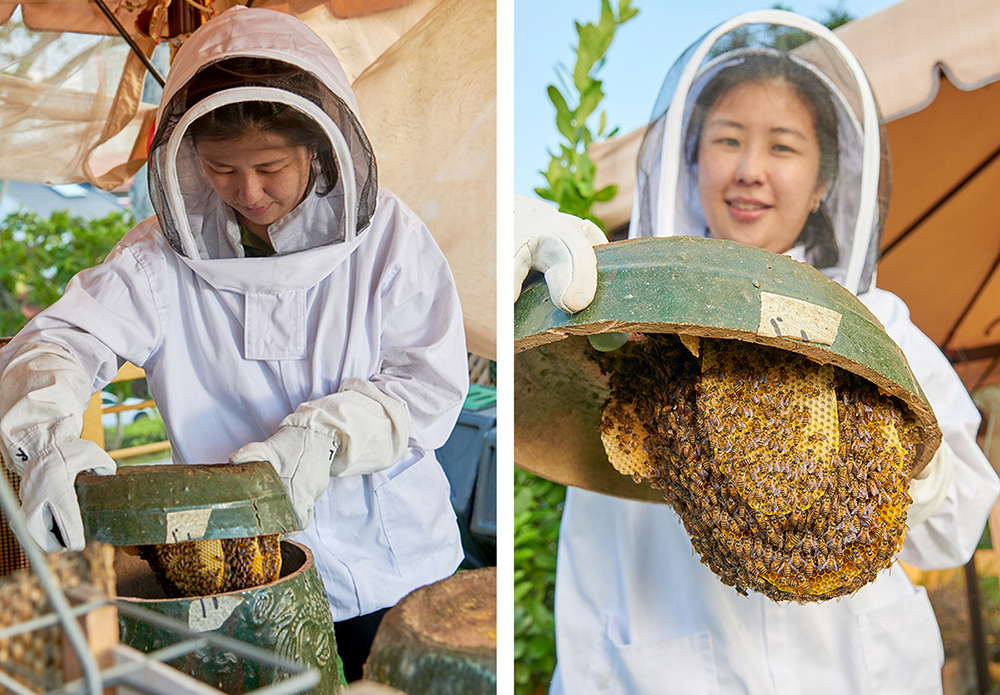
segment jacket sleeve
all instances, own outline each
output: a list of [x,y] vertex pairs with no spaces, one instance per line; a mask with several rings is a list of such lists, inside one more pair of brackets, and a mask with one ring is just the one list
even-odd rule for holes
[[981,417],[961,380],[937,346],[910,321],[908,311],[902,300],[887,292],[876,290],[863,298],[902,350],[933,409],[943,434],[943,446],[949,447],[953,456],[952,479],[943,502],[926,520],[909,529],[899,559],[925,570],[954,567],[966,564],[976,549],[990,511],[1000,492],[1000,480],[976,442],[976,435]]
[[421,220],[396,200],[396,217],[391,240],[386,245],[383,272],[373,306],[380,333],[379,370],[367,380],[344,379],[338,392],[300,405],[282,424],[336,435],[339,445],[331,472],[335,475],[373,472],[393,466],[409,448],[428,452],[443,445],[452,431],[468,389],[468,365],[461,308],[452,275],[445,258]]

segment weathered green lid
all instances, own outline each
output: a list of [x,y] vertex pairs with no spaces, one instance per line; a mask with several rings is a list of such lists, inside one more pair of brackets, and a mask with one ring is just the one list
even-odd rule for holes
[[236,464],[198,465],[138,465],[120,466],[114,476],[78,475],[76,485],[87,541],[123,545],[161,544],[206,539],[252,537],[267,534],[297,531],[298,527],[286,490],[273,467],[267,461]]
[[596,247],[599,283],[594,301],[580,313],[565,314],[552,303],[543,280],[525,289],[515,305],[515,465],[554,481],[617,496],[663,502],[662,493],[617,472],[608,461],[598,432],[603,404],[608,395],[607,378],[601,375],[586,335],[611,332],[671,333],[739,340],[784,349],[805,355],[821,364],[829,363],[867,379],[907,405],[923,426],[923,442],[913,468],[916,473],[927,464],[942,440],[934,414],[901,351],[864,304],[843,287],[810,266],[780,255],[735,242],[685,236],[629,240]]

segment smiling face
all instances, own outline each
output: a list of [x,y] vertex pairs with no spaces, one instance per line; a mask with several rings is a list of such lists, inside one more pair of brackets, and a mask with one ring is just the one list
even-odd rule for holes
[[273,133],[252,132],[230,139],[202,139],[197,142],[196,149],[209,184],[225,203],[234,209],[241,223],[250,231],[268,243],[267,228],[293,210],[303,198],[308,184],[313,153],[307,146],[290,144],[285,137]]
[[707,114],[698,147],[698,182],[701,201],[711,237],[736,241],[779,253],[788,251],[798,238],[810,213],[817,208],[826,189],[826,182],[820,179],[820,149],[811,109],[784,80],[740,83],[720,96]]

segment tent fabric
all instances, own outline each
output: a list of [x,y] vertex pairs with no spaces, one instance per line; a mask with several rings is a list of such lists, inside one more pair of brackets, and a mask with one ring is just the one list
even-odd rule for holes
[[363,121],[378,158],[380,184],[399,195],[427,223],[451,265],[465,310],[466,336],[470,352],[495,359],[496,289],[496,116],[495,3],[490,0],[445,0],[356,79],[353,86],[360,102]]
[[[151,109],[149,105],[139,107],[145,68],[122,40],[105,37],[88,37],[82,41],[74,41],[65,34],[29,34],[22,28],[9,24],[2,28],[9,47],[31,46],[17,57],[7,56],[4,62],[10,62],[0,75],[0,178],[39,183],[71,183],[87,181],[106,189],[114,188],[136,172],[143,162],[133,153],[139,132]],[[144,49],[151,51],[153,42],[146,39]]]
[[[70,183],[87,181],[108,190],[122,184],[142,166],[149,134],[151,106],[140,103],[145,68],[92,0],[65,0],[61,2],[27,2],[20,4],[20,26],[9,23],[2,28],[0,42],[21,53],[7,56],[7,66],[0,71],[0,153],[0,177],[39,183]],[[303,19],[333,48],[350,79],[354,79],[424,17],[441,0],[384,0],[371,4],[383,11],[358,16],[359,0],[331,0],[326,4],[311,0],[289,3],[262,1],[255,5],[284,11]],[[146,55],[150,55],[156,43],[134,30],[142,2],[106,2]],[[212,9],[218,13],[238,3],[233,0],[212,0]],[[12,16],[17,4],[0,3],[0,18]],[[175,48],[185,37],[170,40]]]
[[874,86],[885,120],[892,120],[921,109],[929,104],[937,92],[939,63],[950,81],[965,90],[975,89],[1000,78],[1000,4],[992,0],[964,0],[957,2],[942,0],[906,0],[863,19],[843,26],[836,33],[853,51]]
[[[302,19],[333,48],[359,98],[361,118],[375,148],[380,184],[397,194],[422,217],[451,264],[463,305],[469,351],[495,360],[496,110],[496,3],[490,0],[296,0],[290,3],[261,0],[253,5],[287,12]],[[127,181],[143,164],[156,105],[140,102],[145,70],[92,0],[20,3],[20,15],[14,14],[15,4],[0,3],[0,17],[22,17],[0,27],[0,56],[9,52],[0,69],[0,178],[48,184],[90,182],[109,190]],[[144,2],[106,2],[130,32]],[[211,0],[216,13],[236,4],[235,0]],[[156,42],[134,35],[148,56]],[[184,37],[169,40],[176,46]]]

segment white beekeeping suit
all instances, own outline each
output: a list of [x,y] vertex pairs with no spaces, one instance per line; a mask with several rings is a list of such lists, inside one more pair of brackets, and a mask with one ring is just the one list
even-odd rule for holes
[[[723,583],[701,562],[676,514],[667,505],[625,500],[570,487],[560,531],[556,594],[557,669],[550,693],[743,693],[788,695],[802,693],[940,693],[944,656],[938,627],[924,588],[914,587],[899,566],[883,571],[874,582],[844,599],[811,604],[777,603],[756,592],[744,597]],[[687,51],[669,73],[639,154],[639,172],[630,236],[712,235],[698,195],[697,133],[692,118],[701,91],[721,71],[785,51],[824,85],[836,134],[825,146],[837,155],[821,200],[806,222],[832,231],[837,253],[825,254],[804,231],[788,255],[812,264],[859,296],[900,346],[935,411],[945,440],[922,480],[912,481],[907,537],[899,558],[924,569],[959,566],[971,558],[1000,485],[974,439],[980,416],[942,352],[910,322],[907,308],[897,297],[874,287],[878,245],[888,196],[888,164],[881,126],[870,88],[856,60],[830,31],[811,21],[780,11],[744,14],[720,26]]]
[[[303,524],[315,520],[298,538],[312,549],[337,622],[390,606],[413,589],[452,574],[463,557],[447,479],[432,452],[448,439],[466,394],[468,379],[462,316],[450,269],[425,226],[396,196],[377,187],[374,155],[358,119],[356,99],[333,53],[304,23],[280,12],[235,7],[201,27],[178,52],[165,88],[150,160],[151,190],[157,215],[131,229],[103,264],[77,275],[59,301],[32,321],[0,354],[0,432],[5,454],[24,475],[28,494],[22,498],[35,537],[50,548],[57,546],[50,525],[55,520],[66,544],[76,548],[84,542],[71,481],[80,469],[115,470],[109,458],[78,440],[80,416],[90,393],[109,383],[123,358],[142,367],[166,423],[175,463],[219,463],[265,457],[279,468]],[[205,179],[186,128],[200,115],[235,100],[288,103],[320,124],[334,147],[336,172],[316,168],[304,200],[266,230],[276,255],[246,258],[236,217]],[[187,93],[194,75],[219,61],[244,57],[273,59],[288,65],[283,76],[262,79],[236,73],[226,88],[203,97]],[[319,182],[337,182],[325,195]]]

